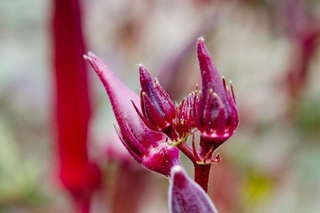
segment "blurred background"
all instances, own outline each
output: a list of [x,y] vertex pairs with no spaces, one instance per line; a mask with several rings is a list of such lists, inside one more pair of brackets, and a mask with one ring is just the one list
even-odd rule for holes
[[[272,212],[293,213],[316,213],[320,211],[320,47],[320,0],[174,0],[116,0],[84,0],[80,2],[82,10],[82,27],[86,48],[101,57],[116,74],[133,90],[139,91],[137,64],[143,63],[177,103],[200,83],[195,46],[197,37],[203,36],[221,75],[233,81],[240,117],[240,125],[235,135],[218,149],[223,159],[220,164],[213,165],[209,192],[220,213],[268,213]],[[52,29],[53,1],[35,0],[0,0],[0,213],[13,212],[72,212],[71,198],[59,182],[55,167],[57,161],[54,116],[55,101]],[[95,73],[89,68],[89,92],[92,109],[89,124],[88,151],[90,158],[98,164],[102,171],[102,183],[93,197],[92,212],[129,212],[116,206],[132,202],[136,212],[167,212],[167,180],[145,171],[129,160],[116,137],[113,125],[115,121],[107,96]],[[183,158],[188,171],[193,174],[189,163]],[[138,199],[133,203],[132,196]]]

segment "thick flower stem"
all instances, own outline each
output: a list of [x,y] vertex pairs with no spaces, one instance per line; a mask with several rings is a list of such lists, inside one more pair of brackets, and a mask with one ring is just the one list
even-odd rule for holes
[[203,188],[205,192],[208,192],[208,187],[209,177],[211,166],[212,163],[202,164],[200,164],[196,162],[194,162],[194,178],[195,182],[196,182]]

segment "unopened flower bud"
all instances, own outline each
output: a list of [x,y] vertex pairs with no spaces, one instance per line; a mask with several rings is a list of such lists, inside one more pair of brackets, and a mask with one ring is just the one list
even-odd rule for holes
[[213,143],[215,149],[230,137],[233,135],[238,125],[238,115],[234,93],[232,86],[230,82],[230,89],[228,89],[224,78],[221,78],[204,43],[204,39],[202,37],[198,39],[197,48],[198,58],[200,67],[202,84],[201,85],[201,91],[198,92],[198,97],[196,113],[196,125],[200,132],[202,141]]
[[172,123],[175,117],[175,107],[169,95],[161,86],[157,80],[153,81],[149,73],[146,68],[139,64],[141,91],[140,95],[141,107],[145,123],[152,129],[158,131],[162,131],[169,127]]

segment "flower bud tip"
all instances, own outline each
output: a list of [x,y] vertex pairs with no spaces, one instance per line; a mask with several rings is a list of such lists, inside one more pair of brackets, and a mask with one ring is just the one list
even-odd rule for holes
[[198,42],[204,42],[204,40],[205,40],[203,36],[201,36],[198,38]]
[[171,171],[172,175],[174,173],[180,173],[182,171],[182,167],[180,165],[176,165],[172,167]]

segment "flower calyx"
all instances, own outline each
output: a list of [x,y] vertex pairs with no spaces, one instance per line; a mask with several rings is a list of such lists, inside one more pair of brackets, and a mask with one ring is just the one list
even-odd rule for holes
[[213,151],[229,138],[233,135],[238,125],[238,114],[235,97],[232,85],[230,82],[230,90],[227,86],[225,79],[221,78],[205,45],[203,37],[199,37],[197,45],[197,51],[201,74],[201,90],[197,92],[196,111],[195,122],[197,127],[200,132],[200,146],[202,149],[200,152],[203,157],[208,154],[213,146]]

